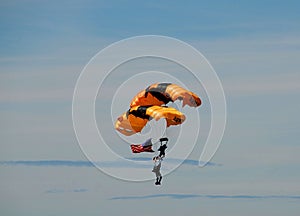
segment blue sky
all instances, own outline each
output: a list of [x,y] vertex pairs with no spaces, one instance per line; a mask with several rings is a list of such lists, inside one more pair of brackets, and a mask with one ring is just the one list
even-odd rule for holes
[[[136,212],[127,208],[133,204],[138,211],[144,209],[144,215],[152,215],[155,208],[166,207],[162,211],[166,214],[181,215],[187,212],[201,212],[211,215],[229,214],[234,215],[283,215],[298,215],[300,211],[299,204],[299,172],[300,161],[299,130],[300,88],[299,84],[300,28],[299,1],[151,1],[147,2],[137,1],[1,1],[0,6],[0,103],[0,149],[0,213],[8,215],[39,215],[51,212],[55,215],[116,215],[131,215]],[[185,164],[164,178],[163,187],[157,188],[150,182],[135,183],[117,180],[104,174],[94,167],[86,166],[64,166],[69,162],[85,163],[86,159],[76,140],[72,124],[72,98],[75,85],[82,69],[95,54],[112,43],[125,38],[145,34],[154,34],[175,37],[192,45],[205,55],[219,75],[226,95],[228,111],[226,132],[220,147],[212,162],[221,166],[209,166],[201,169],[191,164],[199,158],[202,146],[198,145],[189,158],[190,163]],[[52,161],[66,161],[56,166],[51,166]],[[214,195],[228,198],[212,199]],[[28,165],[31,161],[40,165]],[[25,161],[18,166],[17,161]]]

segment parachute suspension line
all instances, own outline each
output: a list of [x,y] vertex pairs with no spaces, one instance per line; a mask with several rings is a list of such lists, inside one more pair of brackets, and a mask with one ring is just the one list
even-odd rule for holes
[[168,131],[167,127],[164,132],[164,137],[167,137],[167,129]]
[[164,137],[168,138],[166,137],[168,137],[168,132],[169,128],[167,126],[165,129]]

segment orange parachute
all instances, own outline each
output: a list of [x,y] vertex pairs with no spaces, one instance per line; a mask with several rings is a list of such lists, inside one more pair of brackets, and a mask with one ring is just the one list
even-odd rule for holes
[[192,92],[185,89],[175,84],[167,83],[157,83],[149,86],[144,90],[138,93],[132,100],[130,104],[130,109],[119,117],[118,118],[115,124],[115,129],[124,135],[129,136],[142,131],[142,130],[150,120],[154,119],[157,120],[164,118],[167,123],[167,127],[173,125],[177,125],[182,124],[185,120],[185,115],[179,111],[174,108],[164,106],[169,103],[178,100],[182,101],[182,106],[188,105],[192,107],[197,107],[201,105],[201,99],[197,95]]
[[201,105],[201,101],[199,97],[195,94],[194,93],[183,88],[175,84],[169,83],[157,83],[149,86],[144,90],[143,90],[136,95],[132,100],[130,104],[130,107],[141,106],[151,106],[155,105],[160,106],[167,103],[177,101],[175,100],[180,100],[183,102],[182,106],[188,105],[192,107],[197,107]]
[[167,127],[174,125],[178,125],[184,122],[185,118],[184,114],[174,108],[169,107],[155,106],[136,106],[131,108],[126,112],[121,115],[117,120],[115,124],[115,128],[121,133],[127,136],[129,136],[141,131],[150,120],[155,119],[156,121],[162,118],[165,118],[167,123]]

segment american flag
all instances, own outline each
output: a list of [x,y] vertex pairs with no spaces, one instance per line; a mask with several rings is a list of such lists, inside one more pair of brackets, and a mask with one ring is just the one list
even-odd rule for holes
[[152,150],[152,146],[143,146],[142,144],[136,145],[132,144],[131,146],[130,144],[132,152],[134,153],[149,152],[155,152]]
[[152,149],[152,145],[153,145],[151,141],[151,138],[147,139],[144,143],[140,144],[133,144],[131,145],[131,149],[133,153],[149,152],[155,152]]

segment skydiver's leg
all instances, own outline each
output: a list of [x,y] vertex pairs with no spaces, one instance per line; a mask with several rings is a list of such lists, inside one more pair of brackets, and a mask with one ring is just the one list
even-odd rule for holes
[[159,177],[157,183],[159,185],[161,185],[161,181],[162,177]]
[[156,176],[156,180],[155,185],[159,185],[160,184],[159,180],[161,175],[159,171],[157,171],[155,172]]
[[161,183],[162,177],[161,175],[158,181],[159,185]]
[[156,176],[156,182],[157,184],[159,179],[159,175],[158,171],[155,172]]
[[156,180],[155,185],[159,185],[159,178],[157,176]]
[[160,172],[161,171],[158,171],[157,182],[158,185],[162,184],[161,183],[162,176]]
[[159,171],[156,171],[155,174],[156,174],[156,178],[159,178]]

